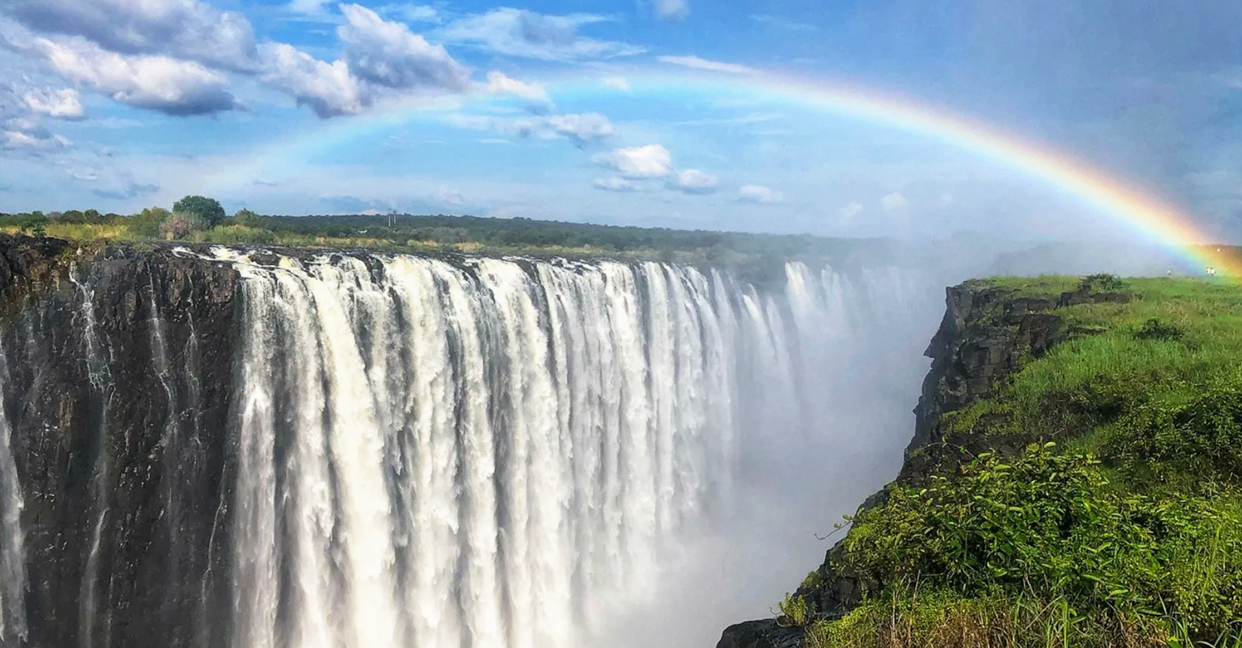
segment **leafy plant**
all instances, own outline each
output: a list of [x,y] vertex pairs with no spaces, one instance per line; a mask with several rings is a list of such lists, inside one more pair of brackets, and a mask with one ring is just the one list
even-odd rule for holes
[[1080,287],[1082,290],[1091,291],[1095,290],[1110,291],[1120,290],[1125,287],[1125,283],[1122,279],[1115,275],[1106,273],[1091,274],[1081,280]]
[[787,593],[779,605],[781,615],[779,620],[783,625],[801,627],[810,624],[814,615],[813,605],[800,596],[792,595]]
[[1158,318],[1150,318],[1144,322],[1143,326],[1135,334],[1136,338],[1142,340],[1150,340],[1173,341],[1181,339],[1184,334],[1183,330],[1175,325],[1162,323]]

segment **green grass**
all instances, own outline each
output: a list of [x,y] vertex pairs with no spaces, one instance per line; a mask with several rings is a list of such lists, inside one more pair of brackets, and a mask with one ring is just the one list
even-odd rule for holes
[[[1048,416],[1051,402],[1063,403],[1079,424],[1098,423],[1116,408],[1133,407],[1137,402],[1157,398],[1173,398],[1212,383],[1237,381],[1242,375],[1242,289],[1237,284],[1203,279],[1160,279],[1130,279],[1126,289],[1141,297],[1127,304],[1106,303],[1077,305],[1054,311],[1072,325],[1094,329],[1100,333],[1072,340],[1053,349],[1047,356],[1030,362],[991,398],[983,399],[950,417],[953,432],[967,434],[1021,433],[1036,438],[1061,438],[1062,418]],[[989,280],[988,284],[1012,289],[1025,296],[1055,296],[1078,285],[1073,278],[1042,277],[1026,285],[1016,278]],[[1150,319],[1181,329],[1180,340],[1143,339],[1136,336]],[[980,421],[1005,420],[1003,425],[981,426]],[[1075,430],[1077,436],[1093,430]]]
[[[1075,329],[1091,331],[1059,345],[1040,358],[1024,358],[1020,370],[983,399],[945,417],[946,444],[997,448],[961,465],[942,465],[925,485],[890,485],[886,502],[854,518],[842,564],[834,566],[862,576],[864,603],[842,619],[810,622],[807,648],[1108,647],[1242,648],[1242,287],[1219,279],[1129,279],[1121,290],[1136,294],[1130,303],[1083,304],[1051,310]],[[1077,277],[994,278],[971,283],[980,288],[1000,288],[1011,297],[1056,298],[1081,286]],[[781,609],[800,609],[788,599]]]

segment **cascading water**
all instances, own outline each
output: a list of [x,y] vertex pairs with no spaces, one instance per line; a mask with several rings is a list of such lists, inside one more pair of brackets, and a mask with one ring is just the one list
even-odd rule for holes
[[[794,540],[754,526],[777,509],[829,523],[896,470],[921,369],[918,355],[938,316],[935,281],[891,268],[841,272],[789,263],[783,276],[755,285],[725,272],[670,264],[473,259],[451,261],[409,256],[283,257],[218,249],[210,257],[170,250],[70,274],[72,284],[44,309],[28,309],[0,334],[0,643],[29,632],[32,645],[146,645],[176,648],[560,648],[629,646],[660,619],[705,630],[683,641],[662,635],[663,646],[695,646],[737,613],[718,605],[713,617],[676,606],[727,581],[768,602],[780,596],[732,574],[709,583],[678,571],[689,554],[745,568],[727,552],[764,537],[763,551],[794,553],[800,570],[824,550],[799,526]],[[723,539],[727,550],[702,552],[705,537]],[[670,596],[670,584],[695,590]]]
[[10,428],[5,410],[4,389],[8,382],[7,361],[4,351],[0,347],[0,645],[7,645],[25,636],[25,612],[24,608],[25,572],[23,558],[23,534],[20,523],[22,504],[21,490],[10,446]]
[[814,421],[842,402],[817,389],[828,388],[820,374],[852,344],[849,308],[868,307],[843,276],[789,264],[786,295],[768,295],[719,273],[661,264],[557,264],[485,259],[456,266],[436,260],[401,256],[382,259],[282,260],[277,268],[238,262],[244,278],[245,350],[239,396],[242,402],[236,539],[236,646],[455,646],[533,648],[577,646],[614,611],[649,595],[663,556],[683,532],[724,509],[742,449],[762,439],[738,439],[740,434],[816,434]]

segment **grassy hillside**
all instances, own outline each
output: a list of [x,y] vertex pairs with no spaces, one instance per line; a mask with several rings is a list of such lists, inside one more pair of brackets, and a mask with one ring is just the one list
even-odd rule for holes
[[[1022,298],[1060,300],[1064,306],[1049,311],[1062,319],[1068,338],[1040,358],[1023,357],[1018,371],[984,397],[942,419],[945,445],[976,450],[938,468],[926,483],[889,486],[883,503],[854,518],[841,561],[866,584],[863,604],[842,619],[819,619],[802,599],[790,596],[782,604],[783,622],[810,625],[805,641],[810,648],[859,647],[1242,646],[1242,287],[1225,281],[1173,279],[1118,280],[1099,276],[1091,289],[1109,291],[1131,299],[1067,305],[1061,294],[1081,288],[1079,278],[998,278],[974,285],[1010,290],[1010,301]],[[804,585],[823,577],[817,570]]]

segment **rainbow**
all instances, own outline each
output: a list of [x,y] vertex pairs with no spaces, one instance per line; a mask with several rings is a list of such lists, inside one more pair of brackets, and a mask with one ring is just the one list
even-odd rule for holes
[[[622,73],[637,96],[670,96],[716,92],[747,95],[768,103],[813,110],[908,132],[975,155],[1044,185],[1114,219],[1152,241],[1176,251],[1195,267],[1215,267],[1222,276],[1242,277],[1242,261],[1219,251],[1188,215],[1155,196],[1143,192],[1066,153],[1053,151],[968,117],[918,101],[845,83],[797,78],[739,67],[735,73],[718,73],[693,70],[633,70]],[[287,140],[261,146],[240,166],[206,181],[209,187],[231,179],[256,177],[255,172],[273,162],[286,161],[320,150],[329,150],[352,140],[424,118],[452,104],[423,101],[356,117],[336,120]],[[605,88],[601,76],[584,77],[580,75],[546,79],[543,84],[553,99],[577,99],[619,92]],[[466,96],[464,102],[492,99]]]

